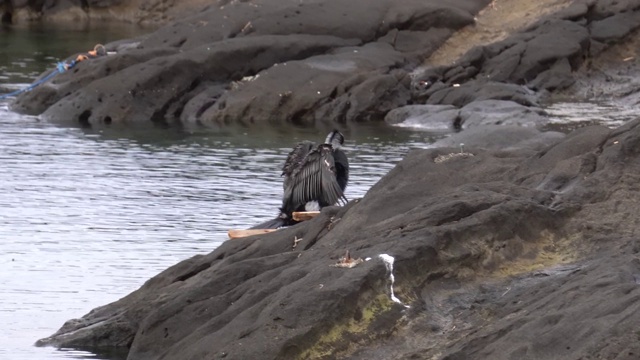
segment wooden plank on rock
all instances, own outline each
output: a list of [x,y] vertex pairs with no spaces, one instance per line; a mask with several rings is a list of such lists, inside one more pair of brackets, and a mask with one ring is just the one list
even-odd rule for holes
[[230,239],[242,238],[248,236],[264,234],[272,232],[277,231],[277,229],[233,229],[228,231],[228,235]]
[[315,217],[320,214],[320,211],[309,211],[307,212],[293,212],[292,216],[294,221],[302,221],[309,220]]

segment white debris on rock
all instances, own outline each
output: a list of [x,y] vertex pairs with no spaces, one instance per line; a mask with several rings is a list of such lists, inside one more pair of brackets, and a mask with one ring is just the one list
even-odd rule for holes
[[390,283],[390,294],[391,300],[408,308],[410,307],[403,303],[395,296],[393,288],[394,282],[395,280],[393,272],[393,266],[395,259],[391,256],[387,254],[381,254],[377,256],[382,259],[389,274]]

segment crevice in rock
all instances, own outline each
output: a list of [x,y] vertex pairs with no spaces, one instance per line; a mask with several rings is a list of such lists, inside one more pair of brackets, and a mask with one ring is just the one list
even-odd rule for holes
[[176,48],[179,48],[186,43],[187,39],[188,38],[185,37],[181,38],[177,41],[170,46],[172,46]]
[[172,282],[184,281],[211,267],[211,263],[206,263],[200,264],[200,265],[191,271],[185,274],[179,276]]
[[291,115],[290,120],[293,125],[300,126],[304,126],[306,122],[306,118],[305,118],[308,112],[308,110],[304,109],[300,109]]
[[89,119],[92,113],[91,110],[85,110],[79,115],[78,120],[81,126],[86,127],[90,127],[90,124]]
[[13,16],[14,9],[12,0],[5,0],[7,1],[3,1],[1,24],[8,25],[12,24]]
[[169,120],[179,119],[185,105],[191,97],[186,96],[201,84],[200,79],[194,79],[187,88],[181,91],[177,91],[175,95],[171,98],[159,109],[153,113],[150,119],[153,123],[164,126],[169,126]]
[[150,120],[153,124],[164,126],[168,126],[168,123],[165,114],[166,109],[170,106],[170,103],[167,103],[160,109],[156,111],[151,115]]
[[491,208],[496,205],[489,203],[484,203],[477,206],[471,206],[468,204],[461,204],[461,206],[455,206],[455,213],[437,220],[434,226],[440,226],[445,225],[451,223],[458,222],[464,219],[486,210]]

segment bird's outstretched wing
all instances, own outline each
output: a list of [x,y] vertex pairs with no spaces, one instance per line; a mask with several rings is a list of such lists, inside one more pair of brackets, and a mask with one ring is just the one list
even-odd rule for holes
[[[333,153],[336,169],[336,175],[337,181],[344,194],[345,190],[349,180],[349,163],[348,159],[346,155],[343,151],[339,149],[335,149]],[[343,198],[343,199],[346,204],[346,198]]]
[[285,190],[288,186],[293,174],[297,170],[301,168],[303,162],[309,153],[315,147],[315,143],[308,141],[304,141],[297,144],[291,151],[288,155],[282,169],[282,174],[281,174],[284,178],[283,186]]
[[296,209],[300,206],[304,206],[308,202],[313,201],[317,201],[321,207],[336,204],[340,199],[344,198],[343,192],[336,179],[336,170],[332,147],[326,144],[322,144],[308,153],[298,168],[294,169],[285,185],[285,202],[284,207],[290,209]]

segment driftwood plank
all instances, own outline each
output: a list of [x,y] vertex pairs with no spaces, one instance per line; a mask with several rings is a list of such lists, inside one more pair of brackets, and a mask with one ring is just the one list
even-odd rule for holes
[[[269,233],[278,230],[276,229],[232,229],[228,231],[228,237],[231,239],[241,238],[249,236]],[[292,216],[295,221],[302,221],[309,220],[315,217],[321,213],[318,211],[310,211],[308,212],[293,212]]]
[[315,217],[320,214],[320,211],[309,211],[307,212],[294,212],[293,211],[292,216],[295,221],[302,221],[309,220]]
[[277,231],[277,229],[233,229],[228,231],[228,237],[231,239],[241,238],[254,235],[264,234],[272,232]]

